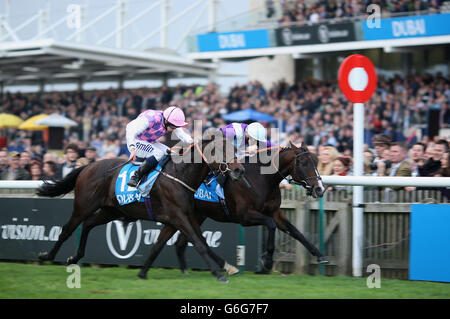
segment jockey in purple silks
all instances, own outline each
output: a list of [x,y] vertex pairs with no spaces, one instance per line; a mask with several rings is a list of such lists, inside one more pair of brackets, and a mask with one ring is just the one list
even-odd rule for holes
[[142,162],[139,168],[131,178],[128,184],[131,187],[136,187],[143,176],[155,168],[160,160],[166,155],[169,148],[156,140],[168,132],[174,132],[179,139],[185,143],[193,143],[191,136],[184,132],[181,127],[187,125],[183,111],[179,108],[175,106],[171,106],[164,111],[154,110],[147,110],[143,112],[134,120],[128,123],[126,127],[126,134],[127,146],[130,152],[129,161],[133,161]]
[[[255,122],[248,125],[243,123],[232,123],[219,129],[227,139],[232,140],[237,150],[236,155],[239,159],[246,155],[245,151],[248,145],[250,148],[256,146],[256,149],[263,147],[271,147],[271,143],[267,139],[267,134],[266,129],[261,123]],[[216,192],[219,197],[221,203],[225,210],[223,187],[225,183],[226,179],[226,175],[218,175],[216,180],[220,186],[216,188]],[[248,141],[246,141],[246,134],[248,137]]]
[[[248,125],[241,123],[233,123],[226,126],[220,128],[226,138],[234,141],[234,144],[237,149],[237,156],[240,157],[244,156],[246,147],[256,145],[263,145],[266,147],[271,147],[271,142],[267,140],[266,128],[258,122],[255,122]],[[248,144],[247,146],[246,140],[246,133],[248,136]]]

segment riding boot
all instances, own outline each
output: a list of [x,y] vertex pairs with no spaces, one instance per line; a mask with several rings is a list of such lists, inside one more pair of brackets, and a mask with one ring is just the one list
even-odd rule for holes
[[138,169],[130,179],[127,184],[128,186],[133,187],[137,187],[140,181],[146,174],[150,172],[157,166],[158,162],[154,156],[150,156],[152,157],[147,158],[140,166]]

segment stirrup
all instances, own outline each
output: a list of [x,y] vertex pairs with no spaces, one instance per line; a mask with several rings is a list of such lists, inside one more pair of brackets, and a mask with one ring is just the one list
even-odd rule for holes
[[[149,163],[148,159],[141,164],[141,165],[135,172],[128,182],[127,185],[131,187],[138,187],[141,181],[144,177],[146,174],[150,173],[153,169],[157,167],[158,162],[153,156],[149,158],[150,162]],[[133,183],[134,181],[136,185],[132,184],[129,183]]]
[[140,181],[140,177],[139,179],[136,175],[133,175],[127,183],[127,185],[131,187],[135,187],[135,188],[139,185]]

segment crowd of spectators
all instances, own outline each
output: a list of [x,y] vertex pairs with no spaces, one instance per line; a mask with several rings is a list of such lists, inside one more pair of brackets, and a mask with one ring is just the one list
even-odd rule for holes
[[[85,91],[30,93],[6,93],[0,101],[0,112],[13,113],[25,119],[41,113],[50,114],[56,112],[80,123],[77,127],[66,130],[63,155],[47,152],[41,131],[27,131],[11,128],[7,130],[7,144],[0,147],[0,169],[1,179],[35,179],[51,177],[61,178],[77,165],[81,165],[98,159],[128,156],[125,138],[125,125],[145,109],[162,109],[172,103],[183,108],[189,123],[186,129],[195,135],[213,127],[217,128],[226,124],[222,116],[231,112],[251,108],[274,116],[277,120],[273,125],[282,133],[272,137],[272,130],[268,130],[269,138],[287,146],[288,139],[298,144],[304,142],[319,155],[319,174],[351,175],[352,165],[353,131],[353,106],[339,91],[336,81],[304,80],[291,85],[281,81],[266,89],[257,81],[234,85],[227,94],[221,94],[217,85],[210,83],[205,85],[131,89],[116,89]],[[428,109],[440,108],[440,128],[450,128],[450,113],[448,106],[450,99],[450,81],[440,74],[433,76],[428,74],[423,76],[396,76],[387,80],[380,76],[376,92],[365,108],[366,173],[380,175],[405,174],[415,176],[448,176],[448,137],[437,136],[432,139],[418,135],[418,124],[426,124]],[[409,162],[409,169],[398,169],[397,163]],[[385,147],[380,150],[380,135]],[[195,133],[194,128],[203,130]]]
[[[450,156],[450,145],[449,140],[437,137],[432,141],[425,143],[417,141],[410,148],[406,142],[392,142],[389,136],[382,134],[378,134],[373,137],[373,149],[369,148],[366,143],[364,153],[364,175],[369,176],[387,176],[410,177],[450,177],[450,168],[449,164]],[[340,154],[334,147],[328,145],[319,147],[319,159],[318,170],[321,175],[333,175],[344,176],[352,174],[352,157]],[[390,192],[404,189],[407,191],[413,191],[417,189],[416,187],[387,187],[383,190]],[[450,200],[450,193],[448,189],[444,189],[442,193]],[[329,189],[341,189],[347,187],[335,186]],[[430,188],[418,188],[421,189],[432,189]]]
[[363,17],[373,13],[373,10],[368,10],[368,6],[372,4],[378,5],[381,11],[380,13],[382,17],[387,17],[398,14],[407,14],[412,12],[425,11],[429,13],[439,13],[441,6],[444,1],[440,0],[340,0],[318,1],[296,0],[282,0],[279,4],[272,0],[268,0],[266,3],[267,18],[271,18],[276,15],[276,11],[280,9],[281,17],[278,22],[283,26],[295,25],[300,26],[318,23],[326,21],[333,22],[343,21],[357,17]]

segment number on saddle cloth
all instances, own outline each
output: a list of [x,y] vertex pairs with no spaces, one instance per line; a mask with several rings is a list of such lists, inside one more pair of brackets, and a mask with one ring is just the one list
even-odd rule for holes
[[[146,198],[149,199],[149,194],[156,180],[159,175],[159,172],[155,170],[151,171],[148,175],[143,178],[141,182],[138,186],[138,188],[131,187],[127,185],[127,183],[136,170],[139,168],[139,165],[135,165],[130,163],[123,166],[117,178],[115,186],[115,191],[116,197],[120,206],[132,203],[137,201],[140,202],[144,202]],[[166,155],[158,164],[156,168],[157,170],[161,171],[163,166],[161,165],[167,162]]]

